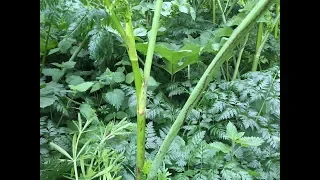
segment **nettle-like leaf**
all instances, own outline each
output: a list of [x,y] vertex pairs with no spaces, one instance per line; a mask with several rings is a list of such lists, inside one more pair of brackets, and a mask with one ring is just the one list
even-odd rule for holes
[[63,40],[59,42],[58,46],[60,50],[62,53],[65,53],[71,48],[72,44],[77,40],[75,40],[71,38],[67,38],[63,39]]
[[92,82],[86,82],[79,84],[75,86],[73,85],[69,85],[70,89],[74,90],[75,91],[84,92],[88,90],[94,83]]
[[247,146],[259,146],[264,142],[262,138],[256,137],[243,137],[241,138],[237,140],[236,139],[236,143],[240,143],[241,145],[246,147]]
[[44,68],[42,72],[45,76],[51,76],[53,81],[56,82],[65,74],[65,69],[60,70],[62,69],[52,68]]
[[237,129],[234,124],[229,121],[226,128],[226,135],[229,139],[234,140],[236,140],[237,134],[238,134]]
[[72,85],[76,86],[77,85],[85,82],[83,78],[79,76],[72,75],[66,78],[66,82],[70,85]]
[[124,100],[125,94],[121,89],[113,89],[115,90],[106,93],[104,97],[106,101],[112,105],[118,110],[120,109],[120,107],[122,104]]
[[216,149],[225,153],[229,153],[231,150],[230,146],[225,144],[221,142],[214,142],[209,145]]
[[49,106],[53,104],[57,99],[58,101],[58,98],[54,95],[51,95],[47,96],[40,96],[40,108],[44,108]]

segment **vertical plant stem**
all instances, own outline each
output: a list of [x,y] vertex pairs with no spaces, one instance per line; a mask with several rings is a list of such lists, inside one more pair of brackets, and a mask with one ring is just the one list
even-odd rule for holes
[[216,4],[215,0],[212,0],[212,23],[215,24],[216,22],[216,5],[214,4]]
[[219,8],[222,14],[223,23],[225,24],[226,22],[226,17],[225,17],[223,9],[221,5],[220,0],[217,0]]
[[[279,25],[279,21],[277,21],[275,25],[274,36],[277,40],[278,39],[278,35]],[[276,13],[277,15],[280,14],[280,1],[278,0],[276,2]]]
[[243,52],[247,42],[249,35],[249,33],[248,33],[245,38],[244,42],[240,50],[236,64],[232,79],[233,80],[235,80],[237,76],[237,74],[240,72],[238,72],[241,59],[242,55]]
[[221,66],[221,72],[223,76],[225,81],[227,81],[227,80],[224,70],[223,66]]
[[263,29],[263,22],[259,22],[257,37],[256,44],[256,53],[255,53],[253,62],[251,71],[255,71],[257,70],[258,60],[259,62],[260,53],[259,51],[262,39]]
[[46,56],[47,54],[47,47],[50,35],[51,30],[51,26],[53,25],[50,24],[48,29],[47,34],[45,45],[45,47],[42,59],[42,64],[40,70],[40,76],[41,78],[43,68],[44,68]]
[[240,41],[243,36],[247,34],[258,19],[273,3],[274,0],[260,0],[250,12],[243,20],[240,24],[233,32],[227,41],[219,51],[206,70],[199,81],[189,97],[169,131],[164,140],[153,162],[147,179],[149,180],[154,179],[162,162],[164,157],[167,152],[170,145],[178,133],[180,128],[189,112],[197,102],[201,96],[202,92],[206,89],[208,85],[211,81],[213,75],[228,57],[228,52],[232,51]]
[[158,28],[159,28],[159,24],[160,14],[162,6],[162,0],[157,0],[156,5],[156,10],[155,8],[154,16],[152,21],[151,36],[149,40],[146,58],[144,68],[144,77],[141,90],[141,93],[138,99],[139,100],[138,111],[137,116],[138,114],[137,131],[137,155],[136,164],[137,166],[136,179],[139,180],[141,179],[141,171],[143,167],[145,159],[145,139],[146,113],[145,115],[146,109],[147,93],[148,81],[150,74],[152,62],[155,46]]
[[256,55],[255,53],[254,61],[252,67],[252,71],[256,71],[257,69],[257,67],[259,63],[259,58],[265,44],[268,39],[268,38],[270,34],[273,30],[273,29],[279,20],[280,16],[280,14],[278,14],[275,19],[271,27],[267,32],[265,36],[264,35],[263,40],[260,40],[259,45],[256,50]]

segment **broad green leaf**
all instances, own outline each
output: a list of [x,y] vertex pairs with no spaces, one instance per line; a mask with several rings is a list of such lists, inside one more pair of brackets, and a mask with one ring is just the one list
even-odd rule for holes
[[[180,47],[174,44],[164,43],[159,43],[155,45],[155,53],[165,58],[165,70],[171,74],[174,74],[184,68],[191,64],[197,62],[199,59],[200,46],[193,44],[187,44],[183,47],[180,50]],[[148,44],[146,43],[136,43],[136,47],[138,51],[144,54],[146,54]]]
[[148,80],[148,89],[152,90],[156,89],[159,85],[159,84],[151,75]]
[[238,133],[236,128],[232,122],[231,124],[230,120],[228,124],[227,123],[226,132],[226,136],[230,139],[234,141],[235,141]]
[[88,120],[91,118],[94,112],[94,111],[89,104],[81,104],[80,107],[80,113]]
[[243,137],[235,141],[237,143],[241,144],[241,145],[246,147],[249,146],[259,146],[265,141],[261,138],[257,137]]
[[144,27],[141,27],[134,29],[134,35],[136,36],[140,36],[138,37],[142,36],[146,36],[147,34],[147,29],[144,28]]
[[69,85],[69,87],[73,90],[81,92],[84,92],[88,90],[93,84],[93,82],[86,82],[79,84],[75,86],[73,85]]
[[119,111],[118,113],[117,111],[116,118],[118,119],[122,119],[128,116],[125,112],[121,111]]
[[52,142],[50,142],[50,146],[52,147],[67,157],[71,160],[73,160],[71,156],[62,148],[58,145]]
[[104,85],[98,82],[96,82],[92,87],[90,91],[90,93],[92,93],[104,87]]
[[128,84],[131,84],[134,80],[134,76],[133,72],[131,72],[126,75],[126,80],[124,81]]
[[53,48],[55,49],[51,49],[48,54],[49,55],[53,54],[60,51],[60,49],[58,48]]
[[66,53],[71,46],[72,46],[72,42],[71,41],[67,39],[63,39],[63,40],[59,42],[58,46],[60,50],[62,53]]
[[236,134],[235,139],[238,139],[242,137],[245,133],[246,132],[240,132]]
[[63,64],[63,65],[66,69],[70,69],[74,68],[74,67],[76,63],[77,62],[72,61],[68,61],[66,62],[61,63]]
[[47,68],[43,69],[42,73],[46,76],[51,76],[53,81],[56,82],[64,75],[65,71],[64,69],[62,70],[55,68]]
[[114,112],[115,113],[111,113],[106,116],[104,120],[108,122],[109,121],[115,118],[116,117],[116,113]]
[[221,28],[214,31],[215,36],[217,37],[221,37],[226,36],[228,37],[232,34],[233,30],[232,28],[228,27],[223,27],[225,28]]
[[49,95],[51,96],[40,96],[40,108],[44,108],[51,105],[57,100],[59,99],[55,96],[53,95]]
[[105,94],[105,98],[107,102],[114,106],[118,111],[123,102],[125,95],[125,93],[120,89],[114,89],[114,90],[109,92]]
[[221,142],[214,142],[210,144],[211,147],[212,145],[212,147],[225,153],[229,153],[231,150],[230,146],[225,144]]
[[172,10],[171,11],[172,3],[170,2],[163,2],[162,4],[162,8],[160,13],[161,13],[162,16],[169,16],[171,14]]
[[239,25],[245,17],[247,15],[244,13],[240,13],[238,14],[230,19],[230,20],[227,21],[226,25],[228,26],[232,26]]
[[118,83],[125,81],[125,76],[123,72],[114,72],[112,75],[113,82],[114,80],[117,84]]
[[75,86],[84,82],[85,82],[83,78],[79,76],[72,75],[70,76],[67,78],[66,77],[66,82],[70,85],[74,85]]

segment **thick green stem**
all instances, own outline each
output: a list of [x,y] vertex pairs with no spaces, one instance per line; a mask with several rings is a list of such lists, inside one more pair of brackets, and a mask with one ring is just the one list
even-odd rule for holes
[[236,79],[239,67],[242,55],[243,52],[249,36],[249,33],[248,33],[245,38],[245,40],[240,50],[236,64],[232,79],[233,80],[235,80]]
[[216,8],[215,3],[216,5],[215,0],[212,0],[212,23],[215,24],[216,22]]
[[157,0],[156,5],[156,7],[152,23],[151,36],[149,40],[146,58],[144,68],[144,81],[142,85],[143,85],[141,89],[141,94],[139,97],[138,113],[137,132],[137,155],[136,164],[137,166],[136,179],[139,180],[141,179],[141,171],[143,167],[145,159],[145,127],[146,122],[145,118],[146,114],[145,115],[146,110],[147,92],[148,80],[150,76],[150,74],[152,62],[155,46],[158,28],[159,28],[159,24],[160,14],[163,0]]
[[44,68],[46,56],[47,54],[47,47],[50,35],[51,29],[51,25],[50,23],[49,28],[47,34],[45,45],[45,47],[42,59],[42,64],[40,70],[40,76],[41,78],[43,68]]
[[261,44],[262,40],[263,28],[263,22],[259,22],[257,37],[256,44],[256,51],[253,62],[251,71],[256,71],[257,69],[259,59],[261,51],[260,53],[259,51]]
[[201,78],[182,109],[179,114],[164,140],[152,164],[152,166],[148,175],[148,180],[154,179],[166,153],[171,143],[178,133],[182,124],[183,124],[184,120],[189,112],[197,102],[201,96],[203,91],[207,88],[208,84],[211,82],[213,75],[222,64],[228,57],[228,52],[232,51],[235,47],[240,41],[242,36],[246,35],[259,18],[272,4],[274,0],[260,0],[246,17],[241,23],[233,32],[227,41],[220,50],[208,67]]
[[75,50],[73,54],[69,60],[70,61],[74,61],[74,60],[77,56],[83,47],[85,43],[88,39],[89,38],[89,34],[87,34],[83,41],[81,43],[79,47]]

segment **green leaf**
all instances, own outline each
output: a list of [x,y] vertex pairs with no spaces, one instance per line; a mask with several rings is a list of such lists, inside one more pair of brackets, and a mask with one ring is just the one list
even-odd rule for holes
[[55,68],[47,68],[43,69],[42,73],[46,76],[51,76],[53,81],[56,82],[64,75],[65,71],[66,70],[62,70]]
[[60,50],[62,53],[66,53],[71,46],[72,46],[72,42],[68,39],[63,39],[63,40],[59,42],[58,46]]
[[242,144],[241,145],[246,147],[249,146],[259,146],[265,141],[261,138],[257,137],[243,137],[234,142],[238,143]]
[[133,72],[131,72],[126,75],[126,80],[124,81],[128,84],[131,84],[134,80],[134,76]]
[[196,13],[194,9],[195,8],[190,7],[190,14],[193,20],[197,19],[196,18]]
[[55,49],[51,49],[48,54],[49,55],[53,54],[60,51],[60,49],[58,48],[53,48]]
[[159,85],[159,84],[151,75],[148,79],[148,87],[151,91],[152,90],[156,89]]
[[226,136],[230,139],[234,141],[235,141],[238,133],[236,128],[232,122],[231,124],[230,120],[228,124],[227,123],[226,132]]
[[230,146],[227,145],[221,142],[214,142],[210,144],[211,147],[212,145],[212,147],[225,153],[229,153],[231,150]]
[[70,85],[74,85],[75,86],[84,82],[85,82],[83,78],[79,76],[73,75],[69,76],[67,79],[66,77],[66,82]]
[[117,83],[119,83],[125,81],[125,76],[123,72],[114,72],[112,75],[112,79]]
[[242,137],[245,133],[246,132],[240,132],[236,134],[235,139],[238,139]]
[[40,95],[40,108],[44,108],[51,105],[57,100],[59,99],[55,96],[53,95],[49,95],[51,96],[47,96],[41,97]]
[[141,36],[139,37],[143,36],[146,36],[147,34],[147,29],[144,28],[144,27],[141,27],[134,29],[134,35],[137,36]]
[[125,93],[120,89],[114,89],[114,90],[109,92],[105,94],[105,98],[107,102],[114,106],[118,111],[123,102],[125,95]]
[[77,62],[72,61],[68,61],[66,62],[61,63],[63,64],[63,65],[66,69],[70,69],[74,68],[74,67],[76,63]]
[[67,157],[71,160],[73,160],[71,156],[62,148],[56,144],[52,142],[50,142],[50,146],[52,147]]
[[128,116],[125,112],[121,111],[119,111],[118,113],[117,111],[116,118],[118,119],[122,119]]
[[90,93],[92,93],[104,87],[104,85],[98,82],[97,82],[92,86],[92,90],[91,88]]
[[83,83],[82,83],[78,85],[74,86],[75,85],[69,85],[69,87],[73,90],[81,92],[84,92],[88,90],[93,84],[93,82],[85,82]]
[[223,27],[225,28],[221,28],[214,31],[215,36],[218,37],[222,37],[227,36],[227,37],[231,36],[231,35],[233,31],[233,29],[229,27]]
[[[199,58],[200,46],[199,46],[195,44],[187,44],[183,47],[180,49],[178,45],[166,43],[159,43],[155,45],[155,53],[156,53],[165,58],[165,62],[166,66],[165,65],[164,69],[171,74],[174,74],[184,68],[191,64],[195,63],[199,61]],[[136,43],[136,47],[138,51],[146,55],[147,51],[148,44],[146,43]]]
[[116,113],[111,113],[107,115],[104,120],[108,122],[109,121],[115,118],[116,117]]
[[94,111],[89,104],[81,104],[80,107],[80,112],[88,121],[93,115]]

